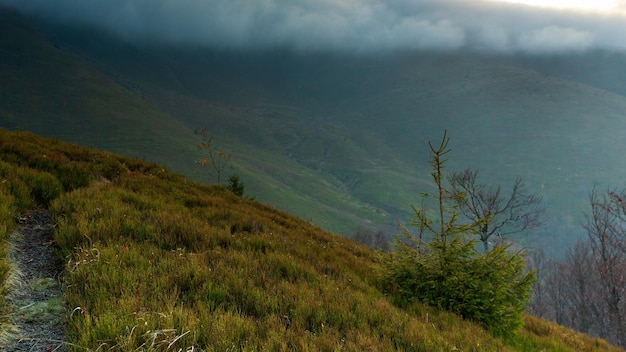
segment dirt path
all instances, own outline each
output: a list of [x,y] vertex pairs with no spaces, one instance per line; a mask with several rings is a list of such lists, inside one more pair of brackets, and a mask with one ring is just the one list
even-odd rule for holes
[[64,343],[66,339],[64,322],[66,312],[64,304],[62,286],[60,281],[63,268],[63,264],[55,254],[54,250],[52,217],[49,212],[42,210],[34,210],[23,214],[20,218],[20,228],[11,236],[11,257],[17,266],[17,272],[14,290],[8,295],[8,302],[12,307],[12,323],[17,327],[15,338],[6,346],[0,346],[1,351],[31,351],[35,352],[44,351],[66,351]]

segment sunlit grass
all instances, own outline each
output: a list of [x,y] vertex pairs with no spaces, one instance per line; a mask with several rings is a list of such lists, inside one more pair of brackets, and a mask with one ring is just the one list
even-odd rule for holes
[[[20,289],[23,284],[20,273],[11,256],[10,238],[15,234],[20,215],[20,211],[36,207],[46,207],[50,201],[62,193],[63,187],[57,178],[48,172],[10,163],[12,157],[3,153],[0,162],[0,346],[15,336],[17,330],[10,316],[15,313],[6,300],[8,294]],[[45,302],[45,304],[32,304],[20,313],[28,319],[37,319],[41,317],[46,317],[48,312],[53,311],[59,312],[66,308],[58,302]],[[3,150],[10,148],[7,139],[2,135],[0,146]]]
[[[396,306],[377,288],[379,254],[348,239],[325,232],[307,222],[255,201],[236,196],[224,188],[202,185],[170,172],[159,166],[59,142],[43,140],[26,133],[10,133],[0,130],[3,170],[17,170],[13,189],[4,183],[0,185],[2,232],[15,227],[15,219],[21,206],[49,206],[56,223],[55,240],[66,263],[64,300],[42,302],[28,307],[28,319],[38,320],[65,308],[67,319],[68,349],[78,351],[186,351],[268,350],[275,351],[398,351],[513,351],[517,350],[592,351],[612,350],[604,341],[590,338],[532,317],[526,319],[527,327],[516,336],[505,340],[494,337],[479,326],[448,313],[416,303],[403,308]],[[42,281],[31,284],[44,289],[51,282]]]
[[13,281],[11,277],[13,267],[9,259],[9,246],[8,242],[10,233],[15,226],[15,199],[11,194],[4,180],[0,180],[0,215],[0,343],[7,340],[12,335],[14,328],[11,323],[9,315],[9,311],[5,301],[5,298],[13,285]]

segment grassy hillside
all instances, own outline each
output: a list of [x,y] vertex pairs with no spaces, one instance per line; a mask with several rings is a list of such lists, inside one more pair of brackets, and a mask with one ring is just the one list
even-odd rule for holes
[[166,113],[154,107],[139,96],[122,87],[112,79],[88,64],[75,58],[52,44],[24,19],[12,11],[0,6],[0,58],[0,75],[2,82],[0,86],[0,123],[4,128],[27,130],[73,141],[85,145],[103,148],[120,153],[158,162],[180,169],[191,167],[193,158],[185,159],[180,156],[194,151],[195,137],[190,129]]
[[[199,156],[194,145],[200,141],[192,132],[199,127],[207,127],[217,138],[217,146],[235,154],[229,172],[235,172],[241,175],[250,194],[338,232],[349,233],[359,223],[374,214],[377,208],[350,195],[341,182],[319,170],[313,170],[277,151],[282,140],[263,139],[258,133],[258,123],[266,130],[282,122],[262,123],[257,116],[253,125],[246,120],[251,114],[222,105],[208,102],[172,91],[165,91],[156,98],[153,94],[125,76],[99,69],[103,64],[96,59],[73,54],[42,36],[30,22],[8,9],[0,8],[0,33],[6,33],[0,37],[0,74],[4,83],[0,87],[0,127],[26,130],[151,161],[155,161],[204,181],[215,181],[200,173],[193,161]],[[117,48],[118,42],[103,44],[95,40],[93,49],[98,49],[109,55],[131,55],[137,59],[128,61],[128,70],[141,71],[143,76],[155,81],[154,87],[176,79],[160,72],[162,68],[138,62],[145,54],[129,47]],[[200,116],[196,121],[183,120],[180,116]],[[382,222],[383,216],[374,216],[375,222]],[[285,138],[290,138],[293,131],[285,131]]]
[[[2,276],[4,293],[12,287],[6,281],[10,263],[6,259],[7,234],[15,225],[18,212],[37,206],[50,208],[56,221],[55,241],[67,264],[64,276],[70,350],[184,350],[207,351],[241,350],[364,351],[447,351],[455,349],[473,351],[618,351],[604,342],[528,316],[525,328],[514,338],[497,339],[479,327],[456,316],[417,304],[404,309],[395,306],[377,288],[378,254],[345,238],[333,235],[274,208],[236,196],[223,188],[199,184],[158,165],[58,141],[41,138],[29,133],[0,130],[2,221]],[[7,329],[14,308],[3,305],[3,329]]]
[[[546,59],[504,57],[462,52],[360,56],[325,53],[297,53],[285,51],[245,52],[148,46],[124,42],[93,30],[23,19],[9,13],[2,30],[20,33],[21,40],[12,41],[13,36],[1,36],[0,45],[0,69],[14,83],[0,87],[6,99],[0,100],[0,127],[20,128],[159,162],[202,181],[193,166],[193,129],[206,126],[221,148],[234,153],[231,171],[241,175],[249,194],[332,231],[350,236],[358,226],[384,227],[407,221],[409,205],[416,201],[416,195],[430,187],[427,159],[421,156],[427,142],[447,128],[452,138],[451,168],[479,167],[486,183],[510,185],[518,175],[526,179],[530,191],[543,194],[548,210],[548,223],[541,231],[516,237],[516,241],[558,253],[583,233],[579,225],[590,188],[621,185],[626,178],[620,143],[626,133],[626,99],[616,84],[566,72],[564,66]],[[570,72],[594,62],[593,57],[570,59]],[[615,55],[608,62],[619,68],[623,56]]]
[[[508,185],[518,176],[524,177],[532,191],[544,194],[549,210],[549,226],[526,242],[545,248],[581,233],[577,220],[587,208],[587,191],[595,185],[602,187],[622,184],[625,165],[620,150],[620,141],[626,130],[626,101],[623,96],[591,86],[540,73],[506,58],[462,54],[410,54],[393,57],[337,57],[321,54],[310,57],[291,53],[251,53],[243,58],[234,53],[193,52],[177,55],[168,50],[143,49],[159,53],[135,62],[150,63],[157,73],[161,62],[169,63],[168,72],[179,84],[155,84],[142,76],[142,70],[124,70],[133,57],[103,57],[109,68],[150,91],[155,103],[190,125],[209,124],[222,136],[230,136],[236,145],[250,145],[249,149],[264,150],[276,161],[286,157],[315,175],[290,186],[339,212],[345,208],[362,219],[370,219],[375,224],[388,224],[407,217],[404,211],[415,199],[415,195],[427,187],[428,172],[425,160],[418,157],[429,139],[448,128],[453,139],[451,166],[458,169],[470,166],[481,169],[486,182]],[[309,190],[315,179],[334,184],[333,193],[354,199],[357,206],[320,199],[318,190]],[[258,190],[259,196],[287,209],[295,203],[278,197],[252,181],[252,189]],[[262,166],[245,162],[253,175],[263,172]],[[214,104],[223,104],[217,113]],[[307,213],[296,210],[299,215],[306,217]],[[360,211],[363,205],[372,212]]]

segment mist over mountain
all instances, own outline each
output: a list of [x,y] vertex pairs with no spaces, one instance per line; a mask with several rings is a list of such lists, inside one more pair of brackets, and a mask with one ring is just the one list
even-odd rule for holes
[[[462,45],[441,50],[364,50],[346,42],[341,45],[300,46],[285,41],[275,46],[262,38],[222,45],[218,42],[198,41],[192,46],[162,35],[156,42],[145,28],[120,40],[122,33],[104,25],[109,5],[100,4],[101,19],[79,20],[77,3],[64,1],[64,16],[45,3],[26,1],[16,5],[27,17],[4,11],[0,44],[0,73],[5,83],[0,88],[0,127],[24,129],[159,162],[203,181],[211,180],[194,169],[196,128],[207,127],[222,147],[234,155],[231,170],[242,176],[250,195],[349,237],[357,227],[381,227],[394,235],[398,224],[409,220],[411,205],[419,201],[419,193],[431,189],[427,141],[438,139],[445,128],[452,138],[449,169],[478,168],[485,183],[508,187],[518,175],[524,178],[530,191],[543,195],[548,209],[546,227],[511,239],[527,245],[544,248],[556,254],[585,234],[579,223],[587,209],[587,193],[594,187],[620,187],[626,178],[622,144],[626,135],[625,56],[617,50],[591,49],[605,45],[595,39],[583,51],[558,50],[546,55],[514,46],[504,50],[483,50],[464,33]],[[560,18],[571,21],[572,28],[614,28],[610,17],[603,27],[591,15],[566,16],[558,12],[482,3],[481,11],[502,11],[514,9],[535,15],[523,28],[549,28],[539,19]],[[385,3],[403,14],[412,9],[447,14],[445,5],[454,3],[398,2]],[[123,8],[143,17],[143,2],[128,2]],[[337,4],[323,2],[313,9]],[[300,44],[313,44],[303,36]],[[576,16],[587,21],[575,22]]]
[[455,50],[461,48],[493,52],[549,53],[578,51],[596,48],[626,48],[626,39],[622,34],[626,25],[624,16],[548,9],[491,1],[449,0],[350,0],[308,0],[304,1],[276,0],[253,1],[245,0],[222,1],[214,0],[121,0],[99,1],[67,0],[2,0],[1,3],[17,8],[24,13],[69,23],[91,25],[136,42],[168,43],[227,48],[288,48],[307,51],[328,50],[347,52],[376,52],[392,50]]
[[[206,322],[191,318],[201,332],[216,321],[223,333],[215,307],[231,307],[244,319],[259,318],[258,302],[267,301],[264,314],[277,319],[261,321],[252,336],[269,336],[267,326],[291,344],[294,336],[320,336],[338,329],[344,349],[345,323],[294,312],[294,301],[307,312],[337,312],[336,305],[347,309],[340,316],[372,317],[374,301],[382,319],[366,319],[378,328],[402,316],[384,302],[392,296],[378,292],[375,252],[322,231],[317,227],[382,248],[406,226],[413,232],[414,208],[437,213],[429,195],[436,192],[429,156],[429,143],[439,141],[444,131],[451,139],[444,172],[478,169],[480,182],[506,196],[519,176],[530,193],[542,196],[546,211],[542,227],[502,236],[516,248],[526,247],[529,261],[542,276],[529,311],[623,344],[623,315],[608,304],[618,292],[604,284],[606,268],[620,276],[621,265],[603,265],[584,228],[592,190],[622,200],[626,183],[626,56],[621,15],[534,8],[491,1],[326,0],[196,1],[30,1],[0,0],[0,145],[4,151],[5,187],[25,204],[53,201],[56,213],[66,220],[73,218],[78,227],[66,232],[64,251],[89,256],[102,253],[103,277],[92,281],[99,285],[112,277],[111,264],[119,263],[124,279],[140,257],[147,268],[125,290],[111,284],[115,291],[144,296],[154,292],[167,301],[181,302],[180,316],[193,317],[193,303],[208,298]],[[452,347],[448,332],[472,348],[503,350],[500,344],[511,343],[511,349],[560,349],[560,338],[574,350],[603,348],[603,343],[581,340],[568,332],[527,319],[530,333],[518,341],[499,338],[492,348],[449,319],[442,326],[431,310],[417,316],[424,323],[411,331],[432,331],[447,350]],[[235,174],[245,185],[244,199],[223,188],[203,185],[168,171],[164,167],[206,184],[220,183],[213,169],[199,167],[201,128],[212,136],[213,151],[232,156],[220,180]],[[157,311],[165,306],[159,299],[153,309],[124,298],[131,306],[110,305],[110,293],[101,292],[110,315],[127,314],[151,330],[141,312]],[[141,159],[137,160],[67,144],[65,140]],[[275,291],[283,283],[290,287],[291,303]],[[161,273],[173,273],[167,284],[152,286]],[[168,256],[182,264],[158,266],[158,258]],[[227,282],[226,290],[214,291],[205,283]],[[346,304],[354,287],[359,305]],[[98,348],[110,340],[89,335]],[[362,322],[353,325],[358,336],[368,329]],[[184,333],[171,342],[182,341],[197,335]],[[128,332],[129,320],[122,320],[119,330]],[[419,336],[427,350],[437,345]],[[144,280],[145,293],[132,289]],[[28,132],[61,139],[45,140]],[[606,232],[593,230],[599,238],[607,238]],[[155,256],[153,243],[165,254]],[[205,344],[213,344],[213,335],[207,334]],[[405,348],[392,338],[392,348]],[[75,318],[89,318],[84,309]],[[410,331],[391,326],[386,331]],[[67,306],[87,307],[81,301]],[[163,295],[172,286],[173,297]]]

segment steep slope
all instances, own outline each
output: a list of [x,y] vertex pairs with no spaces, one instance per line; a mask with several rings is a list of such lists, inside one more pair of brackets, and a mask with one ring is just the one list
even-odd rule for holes
[[[47,140],[29,133],[0,131],[0,165],[6,182],[0,183],[1,204],[10,204],[12,211],[2,213],[2,224],[14,224],[15,213],[34,205],[49,206],[56,224],[54,238],[65,263],[64,289],[67,311],[68,350],[141,350],[154,351],[177,350],[212,351],[237,350],[393,351],[398,350],[427,351],[471,350],[488,351],[619,351],[603,342],[532,317],[526,317],[526,328],[513,338],[497,339],[476,325],[450,314],[415,303],[403,309],[392,304],[387,296],[376,288],[377,257],[373,251],[347,239],[333,235],[276,209],[236,196],[223,188],[202,185],[166,170],[158,165],[54,140]],[[4,306],[3,318],[20,313]],[[6,256],[6,236],[0,243],[0,251]],[[12,290],[4,275],[3,293]]]
[[113,151],[160,162],[176,168],[189,168],[193,159],[186,160],[180,157],[193,150],[194,137],[192,131],[178,121],[126,89],[96,69],[54,46],[19,15],[6,8],[0,7],[0,91],[0,124],[6,128],[27,130]]
[[[260,148],[254,125],[248,124],[246,120],[251,114],[233,110],[223,105],[207,102],[166,90],[156,97],[137,83],[118,73],[102,69],[101,59],[68,52],[60,38],[55,45],[45,38],[25,19],[8,9],[0,9],[2,20],[0,47],[0,73],[3,83],[0,88],[0,127],[28,130],[153,161],[159,162],[202,180],[212,180],[199,173],[193,162],[199,155],[194,146],[200,139],[191,132],[198,127],[208,127],[218,138],[218,146],[236,155],[228,172],[237,172],[245,180],[249,193],[339,232],[352,231],[356,224],[373,212],[375,208],[350,196],[340,182],[322,172],[310,169],[271,148]],[[150,55],[115,41],[101,43],[102,36],[96,36],[90,44],[103,55],[133,57],[125,62],[125,69],[138,72],[152,83],[151,87],[175,85],[177,79],[167,72],[168,66],[153,65]],[[189,115],[211,117],[205,120],[185,120],[180,117]],[[228,134],[224,131],[248,132],[250,134]],[[270,129],[272,124],[264,124],[263,130]],[[67,35],[83,32],[71,30]],[[311,179],[320,180],[311,185]]]
[[[240,174],[252,195],[334,231],[350,235],[357,226],[392,226],[407,220],[409,205],[417,201],[416,195],[429,188],[425,153],[428,140],[435,139],[447,128],[452,139],[451,168],[458,169],[469,166],[480,169],[484,182],[509,186],[518,175],[524,177],[531,191],[544,195],[548,209],[547,227],[513,240],[559,252],[583,233],[578,223],[587,207],[587,192],[593,187],[619,186],[624,180],[625,163],[619,146],[626,131],[626,100],[616,85],[561,73],[559,61],[539,60],[463,52],[386,54],[365,56],[328,53],[299,53],[286,50],[240,51],[146,45],[124,42],[90,29],[35,21],[38,27],[61,51],[46,44],[56,55],[70,56],[117,87],[160,117],[165,114],[190,130],[206,126],[223,148],[233,153],[233,171]],[[167,133],[171,129],[152,114],[138,113],[133,121],[116,121],[115,126],[126,123],[129,140],[142,136],[168,141],[157,159],[182,160],[189,138]],[[104,140],[108,149],[126,145],[124,154],[141,156],[150,152],[150,143],[127,144],[105,136],[111,130],[99,118],[84,125],[95,125],[102,136],[86,134],[79,142],[94,145],[93,140]],[[59,114],[46,133],[54,135],[83,111],[78,109],[67,115]],[[14,128],[16,106],[5,107],[3,126]],[[575,59],[569,68],[589,66],[588,59]],[[192,175],[190,164],[176,169]],[[138,133],[136,126],[158,130]],[[22,90],[7,92],[18,99]],[[44,57],[55,57],[50,52],[38,52]],[[611,65],[621,63],[617,54]],[[28,104],[41,111],[41,104]],[[50,87],[40,89],[44,97]],[[21,72],[14,67],[6,70]]]
[[[583,234],[578,223],[587,207],[587,193],[593,186],[604,187],[620,185],[624,179],[625,162],[621,155],[620,142],[626,132],[626,99],[608,83],[601,85],[581,76],[565,76],[545,59],[534,61],[512,57],[460,52],[446,54],[412,53],[363,57],[328,53],[304,54],[285,51],[253,52],[228,52],[198,49],[141,47],[130,44],[111,44],[135,50],[106,50],[89,43],[94,34],[70,36],[57,29],[56,35],[70,47],[88,57],[97,57],[103,68],[140,86],[151,96],[154,103],[190,125],[209,125],[218,135],[248,144],[274,158],[287,157],[306,170],[305,177],[287,185],[338,212],[347,208],[333,204],[335,199],[320,199],[314,178],[333,185],[330,189],[367,206],[369,215],[352,206],[350,211],[376,225],[392,224],[407,218],[406,210],[416,199],[415,195],[427,187],[428,173],[422,155],[428,141],[448,129],[453,139],[451,165],[456,169],[470,166],[479,169],[486,183],[510,185],[517,176],[524,177],[531,191],[541,193],[546,199],[548,210],[547,226],[530,237],[514,239],[534,246],[564,248],[562,240],[570,243]],[[253,181],[253,189],[263,198],[306,217],[307,213],[293,206],[293,199],[284,199]],[[268,172],[256,157],[244,160],[252,176]],[[591,64],[595,56],[590,55],[587,61],[580,59],[570,66],[570,73]],[[270,168],[271,175],[284,179],[279,170]],[[159,82],[146,73],[161,72]],[[620,64],[616,53],[612,67]]]

